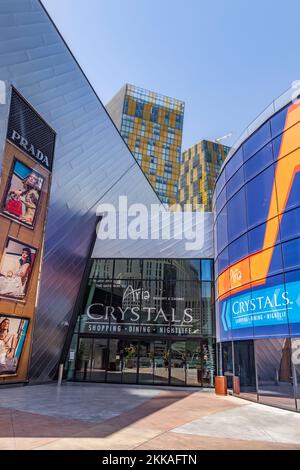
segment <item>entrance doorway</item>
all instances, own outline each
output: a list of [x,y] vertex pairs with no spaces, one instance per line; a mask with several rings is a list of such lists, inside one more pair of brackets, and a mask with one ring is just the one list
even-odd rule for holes
[[[214,368],[214,348],[207,349],[207,341],[193,340],[187,340],[145,339],[135,340],[119,338],[100,338],[80,337],[79,340],[75,370],[73,378],[77,381],[120,383],[154,385],[208,386],[213,386]],[[210,355],[208,359],[208,350]]]

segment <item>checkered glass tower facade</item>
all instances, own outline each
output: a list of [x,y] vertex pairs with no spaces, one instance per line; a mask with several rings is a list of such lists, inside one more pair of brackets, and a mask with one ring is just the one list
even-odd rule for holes
[[180,169],[183,121],[184,115],[184,102],[143,89],[127,83],[108,104],[107,109],[149,181],[163,203],[171,205],[178,202],[178,184]]
[[213,191],[216,180],[223,162],[231,148],[205,139],[183,152],[182,156],[182,160],[180,168],[179,191],[179,201],[181,205],[190,204],[195,211],[198,205],[202,205],[201,209],[207,212],[211,212],[211,204]]

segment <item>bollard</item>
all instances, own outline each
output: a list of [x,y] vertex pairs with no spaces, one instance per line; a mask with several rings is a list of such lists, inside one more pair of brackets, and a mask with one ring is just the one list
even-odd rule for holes
[[59,365],[58,380],[58,381],[57,385],[60,386],[62,385],[63,374],[64,368],[64,364],[62,363],[60,364]]
[[226,376],[216,376],[215,379],[215,391],[216,395],[223,395],[223,396],[227,395],[227,380]]

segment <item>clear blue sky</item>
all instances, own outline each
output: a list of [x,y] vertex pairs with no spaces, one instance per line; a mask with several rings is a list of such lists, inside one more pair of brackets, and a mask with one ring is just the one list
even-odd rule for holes
[[223,143],[231,144],[249,123],[275,98],[288,88],[293,80],[300,79],[300,51],[299,30],[300,0],[181,0],[42,0],[45,6],[104,104],[127,82],[164,94],[184,100],[186,104],[183,149],[204,138],[213,139],[233,131],[233,138]]

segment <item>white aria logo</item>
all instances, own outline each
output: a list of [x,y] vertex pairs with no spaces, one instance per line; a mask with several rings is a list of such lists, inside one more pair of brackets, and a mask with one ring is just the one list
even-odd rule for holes
[[128,285],[123,294],[123,303],[125,299],[127,299],[133,301],[137,301],[141,298],[144,300],[148,300],[150,299],[150,295],[149,291],[145,290],[139,288],[134,290],[132,285]]
[[241,271],[237,268],[230,270],[230,274],[232,282],[235,283],[242,280],[242,275]]

